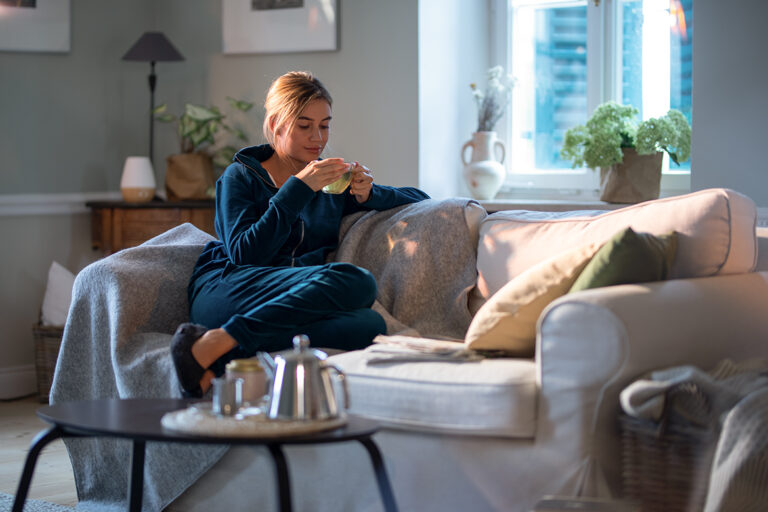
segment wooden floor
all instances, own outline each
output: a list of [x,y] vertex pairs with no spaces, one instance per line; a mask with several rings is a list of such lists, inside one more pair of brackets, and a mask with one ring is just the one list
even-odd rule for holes
[[[42,406],[36,395],[31,397],[8,401],[0,401],[0,491],[15,495],[27,452],[35,436],[49,425],[36,417],[35,410]],[[77,498],[72,470],[68,456],[62,440],[58,440],[47,445],[39,456],[28,496],[28,498],[42,500],[62,505],[73,506],[77,505]]]

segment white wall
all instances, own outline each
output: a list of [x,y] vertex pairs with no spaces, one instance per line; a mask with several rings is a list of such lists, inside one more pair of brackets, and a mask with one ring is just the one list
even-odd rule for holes
[[0,236],[4,241],[0,267],[0,327],[0,399],[27,395],[36,391],[32,328],[38,321],[47,280],[48,271],[52,261],[56,261],[72,272],[77,271],[98,257],[90,250],[90,218],[86,213],[57,215],[0,215]]
[[489,3],[475,0],[421,0],[419,4],[418,46],[419,52],[418,72],[419,84],[419,185],[436,199],[457,196],[470,196],[461,173],[460,149],[465,141],[470,140],[477,123],[477,115],[469,84],[484,81],[490,63],[489,28]]
[[768,46],[768,31],[765,27],[765,21],[768,17],[768,3],[763,0],[740,0],[736,2],[721,2],[713,0],[697,0],[694,7],[693,99],[692,166],[691,183],[694,190],[712,187],[728,187],[747,194],[761,207],[768,206],[768,154],[765,149],[768,135],[768,69],[766,53]]

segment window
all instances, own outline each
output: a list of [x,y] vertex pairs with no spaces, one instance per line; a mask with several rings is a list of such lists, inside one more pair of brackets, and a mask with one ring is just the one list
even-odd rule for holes
[[[589,169],[571,169],[571,164],[559,156],[565,131],[574,125],[583,124],[597,105],[610,100],[635,106],[643,119],[664,115],[671,107],[680,110],[691,120],[691,75],[693,24],[693,0],[495,0],[493,15],[497,16],[493,37],[494,60],[503,64],[518,79],[505,126],[499,126],[500,135],[506,142],[509,157],[507,182],[499,197],[596,198],[600,174]],[[689,162],[670,168],[666,155],[661,192],[674,193],[689,190]]]

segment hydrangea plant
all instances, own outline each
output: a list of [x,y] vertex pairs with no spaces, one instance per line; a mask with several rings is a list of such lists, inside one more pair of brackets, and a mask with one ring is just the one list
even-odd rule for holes
[[633,148],[642,155],[665,151],[673,162],[678,165],[688,159],[690,155],[691,128],[687,120],[680,111],[672,109],[664,116],[640,122],[635,121],[638,112],[636,108],[619,104],[615,102],[609,102],[599,105],[586,124],[573,127],[566,131],[561,157],[572,162],[574,168],[585,166],[595,169],[621,163],[623,159],[622,148]]

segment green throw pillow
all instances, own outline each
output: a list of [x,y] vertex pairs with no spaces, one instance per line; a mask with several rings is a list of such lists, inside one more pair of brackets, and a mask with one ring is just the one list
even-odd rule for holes
[[568,293],[594,288],[615,285],[666,280],[673,261],[677,245],[677,232],[658,236],[647,233],[637,233],[629,227],[617,233],[602,246],[589,262],[571,287]]

